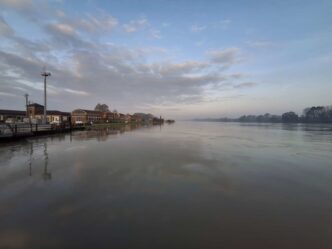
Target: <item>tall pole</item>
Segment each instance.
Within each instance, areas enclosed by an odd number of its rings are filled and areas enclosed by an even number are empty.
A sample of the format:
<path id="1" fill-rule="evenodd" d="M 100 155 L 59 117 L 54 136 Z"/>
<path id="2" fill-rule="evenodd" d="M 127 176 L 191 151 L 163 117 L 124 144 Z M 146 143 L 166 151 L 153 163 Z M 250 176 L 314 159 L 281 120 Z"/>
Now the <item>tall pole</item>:
<path id="1" fill-rule="evenodd" d="M 48 72 L 45 71 L 41 73 L 41 76 L 45 77 L 44 78 L 44 108 L 43 123 L 46 124 L 47 122 L 47 100 L 46 85 L 46 78 L 49 76 L 51 76 L 51 74 L 52 73 Z"/>
<path id="2" fill-rule="evenodd" d="M 28 94 L 24 94 L 26 102 L 26 117 L 28 117 L 28 97 L 29 95 Z"/>
<path id="3" fill-rule="evenodd" d="M 26 102 L 26 117 L 29 118 L 29 123 L 31 123 L 30 118 L 30 116 L 28 110 L 28 96 L 29 96 L 27 93 L 23 96 L 25 96 Z"/>

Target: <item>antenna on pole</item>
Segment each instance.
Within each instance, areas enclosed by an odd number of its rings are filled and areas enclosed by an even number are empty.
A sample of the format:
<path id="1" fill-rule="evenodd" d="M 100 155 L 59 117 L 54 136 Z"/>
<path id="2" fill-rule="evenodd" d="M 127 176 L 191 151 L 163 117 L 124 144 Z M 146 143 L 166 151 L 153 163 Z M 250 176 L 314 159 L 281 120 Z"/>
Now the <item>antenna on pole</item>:
<path id="1" fill-rule="evenodd" d="M 51 76 L 51 73 L 46 71 L 46 67 L 44 65 L 43 70 L 42 74 L 40 75 L 44 77 L 44 108 L 43 123 L 46 124 L 47 122 L 47 102 L 46 85 L 46 78 L 49 76 Z"/>

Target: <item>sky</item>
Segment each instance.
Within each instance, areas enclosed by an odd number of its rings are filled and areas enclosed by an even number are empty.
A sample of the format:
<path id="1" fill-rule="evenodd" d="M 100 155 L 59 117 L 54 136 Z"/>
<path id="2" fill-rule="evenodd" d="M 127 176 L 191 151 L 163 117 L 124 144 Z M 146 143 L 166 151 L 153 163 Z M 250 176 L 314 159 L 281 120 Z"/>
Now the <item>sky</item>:
<path id="1" fill-rule="evenodd" d="M 104 103 L 123 113 L 145 112 L 177 119 L 231 117 L 237 117 L 244 114 L 262 114 L 266 113 L 281 114 L 287 111 L 301 112 L 306 107 L 332 104 L 332 0 L 324 0 L 155 0 L 88 1 L 78 0 L 66 1 L 56 0 L 0 0 L 0 109 L 24 110 L 25 101 L 24 94 L 28 92 L 30 101 L 43 104 L 43 79 L 40 74 L 44 68 L 52 74 L 47 81 L 48 109 L 70 111 L 77 108 L 93 109 L 97 103 Z"/>

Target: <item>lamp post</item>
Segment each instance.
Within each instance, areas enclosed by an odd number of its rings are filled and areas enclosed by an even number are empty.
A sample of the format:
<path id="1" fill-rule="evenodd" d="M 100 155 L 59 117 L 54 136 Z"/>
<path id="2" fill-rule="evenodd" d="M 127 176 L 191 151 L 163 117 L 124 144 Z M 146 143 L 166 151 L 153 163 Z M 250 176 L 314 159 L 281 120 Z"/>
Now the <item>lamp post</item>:
<path id="1" fill-rule="evenodd" d="M 46 72 L 46 69 L 45 71 L 41 73 L 41 76 L 45 77 L 44 78 L 44 108 L 43 123 L 46 124 L 47 122 L 47 101 L 46 86 L 46 78 L 49 76 L 51 76 L 51 73 L 50 72 Z"/>

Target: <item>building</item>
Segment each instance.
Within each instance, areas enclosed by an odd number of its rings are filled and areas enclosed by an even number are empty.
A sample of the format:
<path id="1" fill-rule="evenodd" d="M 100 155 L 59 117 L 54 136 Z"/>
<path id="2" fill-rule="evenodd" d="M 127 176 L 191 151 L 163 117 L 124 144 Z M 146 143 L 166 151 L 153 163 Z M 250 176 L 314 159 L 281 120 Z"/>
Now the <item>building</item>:
<path id="1" fill-rule="evenodd" d="M 47 121 L 48 123 L 59 124 L 63 123 L 70 122 L 70 120 L 71 114 L 68 112 L 64 112 L 56 110 L 47 110 L 46 117 L 47 115 Z M 36 103 L 34 103 L 28 105 L 28 113 L 30 118 L 33 123 L 36 123 L 44 118 L 44 106 Z"/>
<path id="2" fill-rule="evenodd" d="M 108 111 L 107 112 L 103 112 L 101 113 L 102 117 L 102 122 L 106 123 L 115 122 L 117 119 L 117 113 Z"/>
<path id="3" fill-rule="evenodd" d="M 44 110 L 44 106 L 43 106 L 39 104 L 36 103 L 28 105 L 28 118 L 26 111 L 14 110 L 0 110 L 0 122 L 14 123 L 19 122 L 29 122 L 29 117 L 32 123 L 39 123 L 42 119 L 43 121 Z M 63 112 L 55 110 L 48 110 L 47 113 L 47 119 L 48 123 L 59 124 L 70 122 L 70 116 L 71 116 L 69 112 Z"/>
<path id="4" fill-rule="evenodd" d="M 9 122 L 13 123 L 18 122 L 23 122 L 26 117 L 26 111 L 14 110 L 6 110 L 2 109 L 1 111 L 0 109 L 0 122 Z"/>
<path id="5" fill-rule="evenodd" d="M 134 114 L 133 116 L 132 114 L 131 121 L 137 123 L 142 123 L 143 121 L 143 120 L 142 116 L 137 115 Z"/>
<path id="6" fill-rule="evenodd" d="M 140 113 L 136 113 L 132 116 L 134 116 L 140 120 L 140 122 L 148 123 L 152 123 L 153 121 L 154 116 L 151 114 Z"/>
<path id="7" fill-rule="evenodd" d="M 80 109 L 76 109 L 72 111 L 71 116 L 71 120 L 72 124 L 80 124 L 97 123 L 103 121 L 103 117 L 108 117 L 107 116 L 103 116 L 103 113 L 99 111 L 90 110 Z"/>
<path id="8" fill-rule="evenodd" d="M 29 104 L 27 108 L 28 109 L 28 113 L 30 117 L 30 118 L 35 119 L 36 119 L 37 116 L 42 115 L 43 115 L 44 110 L 44 106 L 36 103 L 32 103 L 34 104 Z"/>

